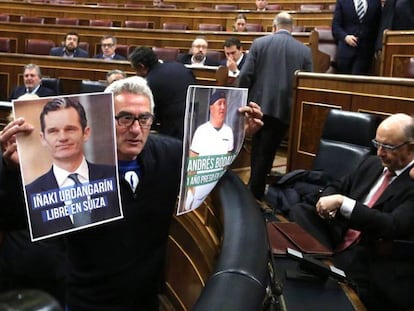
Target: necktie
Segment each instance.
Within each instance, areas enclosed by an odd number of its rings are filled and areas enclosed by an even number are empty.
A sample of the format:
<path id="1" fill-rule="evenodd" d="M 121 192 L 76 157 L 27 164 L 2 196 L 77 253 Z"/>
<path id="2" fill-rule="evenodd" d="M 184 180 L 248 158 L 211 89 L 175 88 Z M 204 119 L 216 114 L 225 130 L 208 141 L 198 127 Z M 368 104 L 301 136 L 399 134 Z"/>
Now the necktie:
<path id="1" fill-rule="evenodd" d="M 367 206 L 371 208 L 375 203 L 388 186 L 392 178 L 395 174 L 394 172 L 387 170 L 386 170 L 383 181 L 379 187 L 375 192 L 367 204 Z M 361 232 L 356 230 L 350 229 L 348 229 L 345 235 L 344 239 L 341 244 L 337 247 L 336 251 L 339 252 L 344 250 L 350 246 L 354 243 L 357 242 L 360 236 Z"/>
<path id="2" fill-rule="evenodd" d="M 129 183 L 133 192 L 135 192 L 135 190 L 139 182 L 139 178 L 136 172 L 134 171 L 127 171 L 124 176 L 125 180 Z"/>
<path id="3" fill-rule="evenodd" d="M 88 211 L 83 211 L 75 214 L 73 214 L 73 218 L 74 226 L 77 227 L 83 226 L 91 223 L 91 213 Z M 69 174 L 68 177 L 69 178 L 73 180 L 75 184 L 75 186 L 81 185 L 81 183 L 78 177 L 78 174 L 76 173 L 72 173 L 74 174 Z"/>
<path id="4" fill-rule="evenodd" d="M 365 9 L 363 1 L 365 0 L 357 0 L 357 6 L 356 10 L 358 17 L 360 21 L 361 22 L 362 22 L 365 14 Z"/>

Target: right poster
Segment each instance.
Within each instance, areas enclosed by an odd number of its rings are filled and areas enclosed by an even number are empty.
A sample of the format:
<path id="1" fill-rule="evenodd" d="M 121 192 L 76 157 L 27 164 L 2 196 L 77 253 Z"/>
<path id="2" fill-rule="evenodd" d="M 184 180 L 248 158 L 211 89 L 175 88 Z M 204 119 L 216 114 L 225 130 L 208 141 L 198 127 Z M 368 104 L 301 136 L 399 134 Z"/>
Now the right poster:
<path id="1" fill-rule="evenodd" d="M 177 210 L 177 216 L 194 210 L 201 205 L 239 153 L 244 141 L 244 115 L 238 112 L 239 108 L 247 104 L 248 89 L 242 88 L 197 86 L 190 86 L 187 93 L 185 127 L 183 146 L 183 156 L 179 200 Z"/>

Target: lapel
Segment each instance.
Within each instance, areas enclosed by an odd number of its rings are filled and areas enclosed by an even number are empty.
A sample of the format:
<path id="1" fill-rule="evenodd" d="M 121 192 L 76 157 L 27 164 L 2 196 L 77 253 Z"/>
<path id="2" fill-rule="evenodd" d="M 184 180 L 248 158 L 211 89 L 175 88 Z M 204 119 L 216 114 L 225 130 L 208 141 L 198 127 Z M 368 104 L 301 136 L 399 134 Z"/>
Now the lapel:
<path id="1" fill-rule="evenodd" d="M 378 162 L 376 166 L 367 172 L 363 172 L 356 177 L 361 179 L 361 183 L 357 184 L 355 188 L 355 198 L 358 200 L 363 200 L 368 194 L 370 190 L 377 180 L 382 173 L 384 169 L 378 158 Z"/>
<path id="2" fill-rule="evenodd" d="M 385 190 L 375 203 L 373 207 L 375 208 L 377 205 L 381 205 L 385 202 L 389 200 L 396 194 L 398 189 L 404 189 L 406 186 L 407 180 L 411 180 L 409 173 L 411 169 L 414 165 L 413 165 L 408 168 L 395 179 Z"/>

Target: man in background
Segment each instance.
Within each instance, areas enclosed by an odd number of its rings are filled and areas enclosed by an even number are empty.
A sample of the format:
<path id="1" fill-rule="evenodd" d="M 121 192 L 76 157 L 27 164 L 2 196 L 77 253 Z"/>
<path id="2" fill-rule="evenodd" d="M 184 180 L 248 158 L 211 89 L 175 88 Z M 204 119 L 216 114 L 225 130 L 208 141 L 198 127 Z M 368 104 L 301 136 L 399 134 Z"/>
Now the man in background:
<path id="1" fill-rule="evenodd" d="M 246 59 L 243 49 L 242 45 L 239 39 L 235 37 L 231 37 L 224 42 L 224 51 L 226 59 L 221 61 L 220 65 L 224 65 L 228 68 L 229 74 L 228 72 L 229 77 L 237 78 L 244 63 Z"/>
<path id="2" fill-rule="evenodd" d="M 190 53 L 182 55 L 178 57 L 178 61 L 184 64 L 194 65 L 201 66 L 218 66 L 219 62 L 207 56 L 208 43 L 205 37 L 198 37 L 193 40 Z"/>
<path id="3" fill-rule="evenodd" d="M 94 56 L 94 58 L 108 60 L 126 60 L 126 58 L 125 57 L 121 55 L 116 53 L 117 41 L 117 40 L 114 36 L 110 35 L 105 35 L 101 40 L 101 53 L 98 54 Z"/>
<path id="4" fill-rule="evenodd" d="M 55 47 L 51 49 L 49 55 L 54 56 L 62 56 L 66 58 L 70 58 L 77 57 L 87 58 L 89 57 L 89 53 L 81 48 L 79 47 L 80 37 L 78 33 L 74 32 L 68 32 L 65 36 L 64 41 L 64 45 L 59 47 Z"/>
<path id="5" fill-rule="evenodd" d="M 292 16 L 284 11 L 275 16 L 273 23 L 273 34 L 256 39 L 253 42 L 239 76 L 239 86 L 249 88 L 249 100 L 258 103 L 262 108 L 264 115 L 263 119 L 264 125 L 252 138 L 251 162 L 251 174 L 249 182 L 249 188 L 257 199 L 261 200 L 264 194 L 266 178 L 272 167 L 276 152 L 287 131 L 290 120 L 290 111 L 294 72 L 297 70 L 312 71 L 312 59 L 310 49 L 292 37 L 291 33 L 293 24 Z"/>
<path id="6" fill-rule="evenodd" d="M 25 94 L 34 94 L 40 97 L 54 96 L 57 95 L 55 91 L 46 87 L 41 84 L 41 80 L 42 76 L 40 67 L 35 64 L 28 64 L 24 66 L 23 76 L 24 86 L 18 86 L 11 92 L 10 100 L 16 99 Z"/>
<path id="7" fill-rule="evenodd" d="M 116 81 L 127 77 L 126 73 L 123 71 L 118 69 L 114 69 L 109 71 L 106 76 L 107 84 L 108 85 Z"/>
<path id="8" fill-rule="evenodd" d="M 256 0 L 256 10 L 259 11 L 266 11 L 266 7 L 268 3 L 267 0 Z"/>
<path id="9" fill-rule="evenodd" d="M 161 63 L 156 55 L 150 47 L 138 47 L 133 51 L 129 57 L 132 66 L 136 71 L 137 76 L 145 77 L 154 95 L 155 109 L 155 116 L 158 122 L 153 128 L 163 134 L 175 137 L 182 140 L 184 132 L 184 118 L 187 90 L 189 85 L 195 85 L 196 81 L 191 70 L 187 68 L 182 64 L 177 62 L 167 62 Z"/>

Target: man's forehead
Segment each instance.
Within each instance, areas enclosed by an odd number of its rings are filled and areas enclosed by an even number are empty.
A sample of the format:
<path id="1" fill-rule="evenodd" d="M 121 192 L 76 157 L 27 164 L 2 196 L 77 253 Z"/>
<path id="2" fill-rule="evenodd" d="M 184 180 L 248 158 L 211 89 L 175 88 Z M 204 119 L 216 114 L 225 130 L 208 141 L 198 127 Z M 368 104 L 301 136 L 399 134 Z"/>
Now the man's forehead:
<path id="1" fill-rule="evenodd" d="M 193 42 L 193 45 L 198 45 L 202 44 L 207 45 L 207 41 L 205 39 L 199 38 L 197 40 L 196 38 Z"/>

